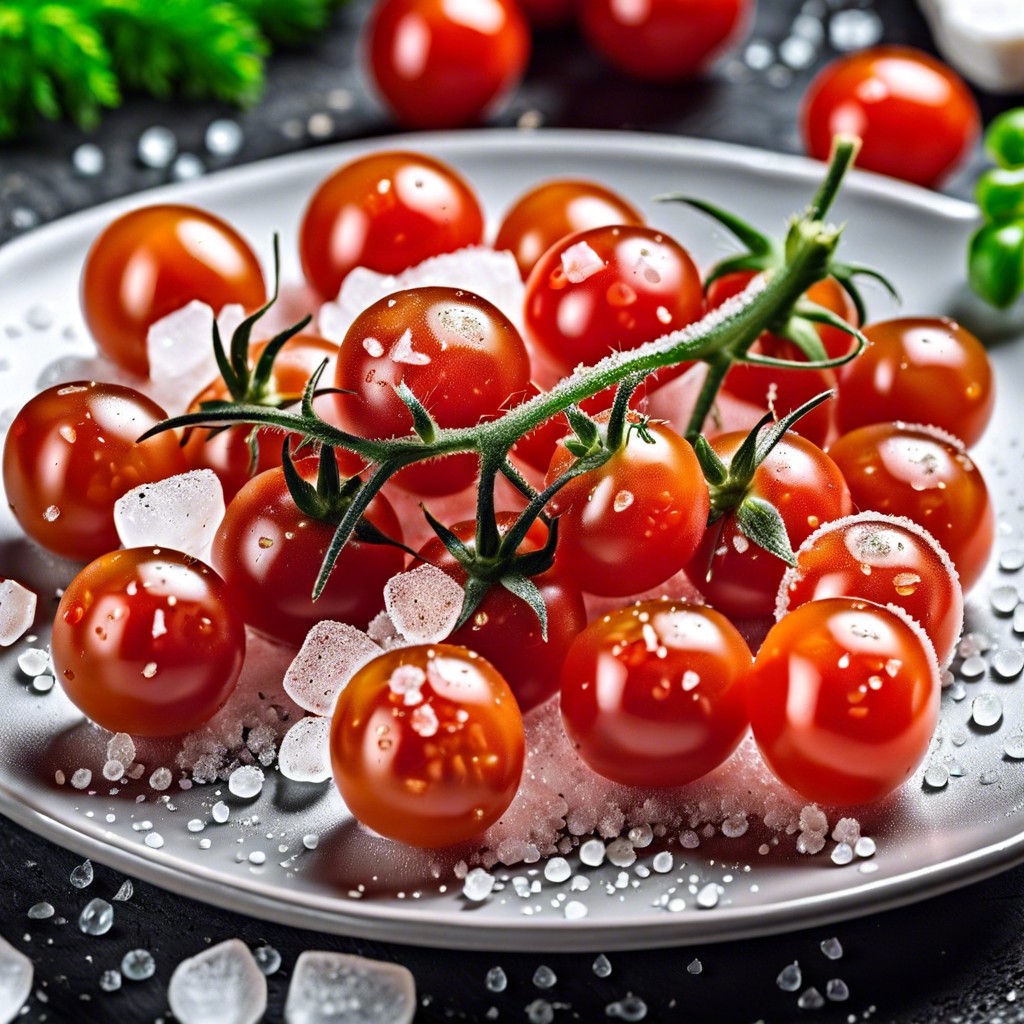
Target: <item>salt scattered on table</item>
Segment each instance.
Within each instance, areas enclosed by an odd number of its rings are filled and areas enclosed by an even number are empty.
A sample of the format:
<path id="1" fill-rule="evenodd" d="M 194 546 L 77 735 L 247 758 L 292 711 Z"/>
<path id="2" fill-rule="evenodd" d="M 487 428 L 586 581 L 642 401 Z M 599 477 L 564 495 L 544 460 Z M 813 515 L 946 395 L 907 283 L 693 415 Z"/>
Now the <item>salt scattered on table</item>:
<path id="1" fill-rule="evenodd" d="M 0 936 L 0 1024 L 8 1024 L 18 1016 L 21 1008 L 30 995 L 34 972 L 32 961 Z"/>
<path id="2" fill-rule="evenodd" d="M 835 979 L 831 979 L 827 982 L 825 995 L 831 1001 L 839 1002 L 849 999 L 849 989 L 845 982 L 841 979 Z"/>
<path id="3" fill-rule="evenodd" d="M 30 678 L 35 678 L 50 669 L 51 663 L 49 651 L 41 648 L 28 648 L 18 654 L 17 663 L 20 671 Z"/>
<path id="4" fill-rule="evenodd" d="M 253 950 L 253 956 L 261 972 L 266 976 L 270 976 L 276 973 L 280 969 L 282 962 L 281 954 L 273 947 L 269 945 L 263 945 Z"/>
<path id="5" fill-rule="evenodd" d="M 976 697 L 972 704 L 972 718 L 975 724 L 983 728 L 990 728 L 998 724 L 1003 714 L 1003 706 L 1000 697 L 993 693 L 983 693 Z"/>
<path id="6" fill-rule="evenodd" d="M 87 903 L 80 913 L 78 921 L 79 929 L 87 935 L 98 936 L 106 934 L 113 925 L 114 911 L 110 903 L 100 898 L 94 898 Z"/>
<path id="7" fill-rule="evenodd" d="M 499 993 L 504 991 L 507 987 L 508 982 L 506 974 L 502 967 L 496 966 L 489 969 L 485 978 L 485 987 L 490 991 L 494 993 Z"/>
<path id="8" fill-rule="evenodd" d="M 795 961 L 783 968 L 777 977 L 776 982 L 778 988 L 784 991 L 791 992 L 797 991 L 802 984 L 802 973 L 798 961 Z"/>
<path id="9" fill-rule="evenodd" d="M 148 950 L 139 948 L 128 951 L 121 960 L 121 973 L 130 980 L 137 981 L 147 980 L 154 975 L 156 968 L 155 959 Z"/>
<path id="10" fill-rule="evenodd" d="M 304 717 L 291 727 L 282 740 L 278 754 L 278 768 L 285 777 L 294 781 L 320 783 L 330 778 L 332 774 L 329 745 L 331 720 L 323 717 Z"/>
<path id="11" fill-rule="evenodd" d="M 240 939 L 232 939 L 214 946 L 178 964 L 171 977 L 167 994 L 171 1009 L 180 1024 L 256 1024 L 265 1014 L 267 1002 L 267 982 L 248 947 Z"/>
<path id="12" fill-rule="evenodd" d="M 79 889 L 85 888 L 92 884 L 94 877 L 94 871 L 91 861 L 87 860 L 75 867 L 70 874 L 69 879 L 72 886 Z"/>
<path id="13" fill-rule="evenodd" d="M 470 901 L 477 902 L 485 900 L 492 892 L 496 881 L 493 875 L 482 868 L 477 867 L 470 870 L 465 877 L 463 887 L 463 896 Z"/>
<path id="14" fill-rule="evenodd" d="M 639 997 L 631 993 L 622 999 L 605 1006 L 605 1013 L 607 1017 L 630 1022 L 637 1022 L 646 1019 L 648 1009 L 646 1003 Z"/>

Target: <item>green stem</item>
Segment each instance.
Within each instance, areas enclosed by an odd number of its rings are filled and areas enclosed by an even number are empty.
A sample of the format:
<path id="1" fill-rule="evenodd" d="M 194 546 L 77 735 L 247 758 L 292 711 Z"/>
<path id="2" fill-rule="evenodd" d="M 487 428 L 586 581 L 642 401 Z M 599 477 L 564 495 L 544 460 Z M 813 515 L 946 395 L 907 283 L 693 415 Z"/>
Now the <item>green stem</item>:
<path id="1" fill-rule="evenodd" d="M 733 359 L 726 357 L 718 357 L 707 361 L 707 374 L 692 411 L 684 435 L 692 443 L 703 430 L 705 422 L 713 406 L 715 400 L 729 370 L 733 364 Z"/>

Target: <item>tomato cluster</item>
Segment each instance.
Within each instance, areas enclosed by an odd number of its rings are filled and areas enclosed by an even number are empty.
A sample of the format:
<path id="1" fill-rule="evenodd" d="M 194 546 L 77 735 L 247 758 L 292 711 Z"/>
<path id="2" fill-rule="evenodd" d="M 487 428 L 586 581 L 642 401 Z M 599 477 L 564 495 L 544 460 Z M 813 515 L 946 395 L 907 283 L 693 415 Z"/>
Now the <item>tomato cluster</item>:
<path id="1" fill-rule="evenodd" d="M 649 378 L 627 402 L 609 389 L 504 444 L 505 470 L 547 490 L 524 519 L 523 500 L 480 501 L 480 518 L 441 524 L 417 555 L 466 587 L 468 612 L 445 644 L 394 649 L 361 668 L 340 695 L 331 728 L 334 776 L 348 807 L 368 828 L 403 842 L 430 847 L 467 841 L 501 817 L 518 788 L 525 746 L 521 713 L 559 694 L 566 731 L 585 763 L 614 782 L 650 788 L 685 785 L 725 762 L 749 727 L 777 777 L 806 797 L 836 805 L 879 799 L 906 779 L 923 757 L 937 714 L 939 666 L 949 662 L 962 625 L 963 597 L 990 558 L 995 519 L 983 478 L 967 451 L 988 425 L 994 397 L 991 367 L 978 340 L 950 319 L 917 317 L 865 325 L 865 349 L 841 368 L 797 365 L 848 356 L 860 306 L 844 282 L 829 277 L 808 291 L 798 310 L 831 311 L 825 322 L 782 323 L 750 346 L 751 358 L 789 359 L 798 368 L 736 364 L 723 387 L 767 416 L 750 434 L 728 432 L 690 443 L 688 406 L 653 422 L 644 406 L 680 369 Z M 480 458 L 466 452 L 404 466 L 368 504 L 315 602 L 310 598 L 333 539 L 363 483 L 364 460 L 341 448 L 292 460 L 304 437 L 244 425 L 212 430 L 195 422 L 236 402 L 274 410 L 296 404 L 314 373 L 334 386 L 314 404 L 322 418 L 361 438 L 428 443 L 437 430 L 475 428 L 547 392 L 553 378 L 690 324 L 749 285 L 753 272 L 701 276 L 685 246 L 644 221 L 631 202 L 596 182 L 557 180 L 533 187 L 510 207 L 495 236 L 513 252 L 525 280 L 524 336 L 506 313 L 476 294 L 446 286 L 393 292 L 357 315 L 340 344 L 292 332 L 249 346 L 255 314 L 222 354 L 223 377 L 196 395 L 188 434 L 136 439 L 165 417 L 162 410 L 132 388 L 87 382 L 56 386 L 33 398 L 13 420 L 3 451 L 4 487 L 26 534 L 61 556 L 92 561 L 67 587 L 53 629 L 54 664 L 67 694 L 91 719 L 110 729 L 160 736 L 196 728 L 227 700 L 242 665 L 245 626 L 292 648 L 324 617 L 364 628 L 383 607 L 384 584 L 409 565 L 405 516 L 412 492 L 457 506 L 472 485 L 487 490 Z M 383 151 L 339 167 L 313 194 L 299 233 L 302 266 L 312 290 L 328 300 L 357 265 L 389 273 L 483 239 L 484 214 L 470 184 L 443 162 L 414 153 Z M 83 304 L 100 349 L 126 368 L 145 371 L 144 332 L 155 320 L 195 297 L 257 309 L 264 298 L 263 274 L 241 236 L 198 210 L 155 206 L 117 221 L 96 241 L 85 266 Z M 117 551 L 113 503 L 130 488 L 200 466 L 215 470 L 230 501 L 207 565 L 179 553 L 146 548 Z M 755 657 L 736 626 L 778 617 Z M 147 307 L 126 286 L 142 265 L 156 287 Z M 634 602 L 589 621 L 587 596 Z M 682 572 L 707 604 L 671 596 Z M 830 386 L 839 398 L 798 416 L 808 398 Z M 183 252 L 198 231 L 210 244 Z"/>

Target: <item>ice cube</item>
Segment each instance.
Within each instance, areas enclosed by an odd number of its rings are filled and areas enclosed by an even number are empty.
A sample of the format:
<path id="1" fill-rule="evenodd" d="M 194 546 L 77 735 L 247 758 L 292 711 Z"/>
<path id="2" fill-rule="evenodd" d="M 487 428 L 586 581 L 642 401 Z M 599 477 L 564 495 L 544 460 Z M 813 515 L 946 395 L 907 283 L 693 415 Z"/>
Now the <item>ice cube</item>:
<path id="1" fill-rule="evenodd" d="M 289 697 L 303 709 L 322 716 L 330 716 L 339 692 L 358 669 L 382 653 L 382 649 L 359 630 L 347 624 L 330 621 L 324 621 L 315 625 L 308 634 L 301 648 L 285 674 L 283 686 Z"/>
<path id="2" fill-rule="evenodd" d="M 35 593 L 29 590 L 13 579 L 0 579 L 0 647 L 9 646 L 19 639 L 30 627 L 34 618 L 37 600 Z"/>
<path id="3" fill-rule="evenodd" d="M 423 564 L 412 570 L 396 575 L 385 585 L 384 596 L 386 610 L 400 634 L 412 643 L 427 644 L 441 641 L 449 635 L 457 622 L 463 603 L 463 589 L 457 582 L 433 565 Z"/>
<path id="4" fill-rule="evenodd" d="M 329 753 L 330 719 L 321 717 L 305 717 L 294 724 L 282 741 L 278 757 L 278 766 L 284 776 L 295 781 L 320 783 L 331 777 L 332 773 Z"/>
<path id="5" fill-rule="evenodd" d="M 415 984 L 412 974 L 402 966 L 341 953 L 308 951 L 302 953 L 296 962 L 285 1005 L 285 1024 L 333 1024 L 342 1020 L 347 1024 L 411 1024 L 416 1008 Z"/>
<path id="6" fill-rule="evenodd" d="M 360 313 L 375 302 L 399 290 L 420 287 L 440 286 L 461 289 L 477 294 L 496 306 L 521 330 L 524 287 L 514 256 L 508 252 L 500 252 L 481 246 L 472 246 L 451 253 L 435 256 L 394 276 L 379 274 L 365 268 L 356 268 L 346 276 L 336 301 L 322 306 L 319 315 L 319 332 L 325 338 L 340 343 L 354 320 Z"/>
<path id="7" fill-rule="evenodd" d="M 174 970 L 168 988 L 168 1000 L 172 1011 L 180 1024 L 256 1024 L 265 1014 L 267 1002 L 267 982 L 248 947 L 240 939 L 230 939 L 181 962 Z"/>
<path id="8" fill-rule="evenodd" d="M 33 964 L 29 958 L 0 937 L 0 1024 L 9 1024 L 17 1017 L 31 990 L 34 972 Z"/>
<path id="9" fill-rule="evenodd" d="M 119 538 L 126 548 L 142 546 L 168 547 L 204 560 L 209 559 L 209 549 L 225 511 L 222 485 L 214 472 L 208 469 L 198 469 L 133 488 L 115 502 L 114 519 Z"/>

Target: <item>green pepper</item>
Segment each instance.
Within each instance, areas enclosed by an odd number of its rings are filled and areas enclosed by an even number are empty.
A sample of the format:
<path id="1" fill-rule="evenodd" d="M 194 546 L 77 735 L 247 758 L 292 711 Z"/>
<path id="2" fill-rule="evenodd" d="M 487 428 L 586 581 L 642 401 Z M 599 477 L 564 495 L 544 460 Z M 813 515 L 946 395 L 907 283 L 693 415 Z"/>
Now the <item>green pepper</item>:
<path id="1" fill-rule="evenodd" d="M 1024 167 L 1011 169 L 1003 168 L 992 168 L 980 176 L 975 189 L 975 200 L 986 220 L 993 221 L 1007 221 L 1024 216 Z"/>
<path id="2" fill-rule="evenodd" d="M 1024 288 L 1024 218 L 1001 223 L 990 223 L 983 226 L 971 239 L 969 251 L 969 282 L 974 291 L 989 303 L 999 308 L 1006 308 L 1012 304 Z"/>
<path id="3" fill-rule="evenodd" d="M 985 134 L 985 147 L 994 161 L 1003 168 L 1014 168 L 1024 165 L 1024 108 L 1016 108 L 1001 114 L 993 120 Z"/>

